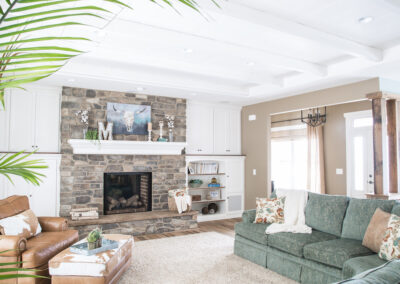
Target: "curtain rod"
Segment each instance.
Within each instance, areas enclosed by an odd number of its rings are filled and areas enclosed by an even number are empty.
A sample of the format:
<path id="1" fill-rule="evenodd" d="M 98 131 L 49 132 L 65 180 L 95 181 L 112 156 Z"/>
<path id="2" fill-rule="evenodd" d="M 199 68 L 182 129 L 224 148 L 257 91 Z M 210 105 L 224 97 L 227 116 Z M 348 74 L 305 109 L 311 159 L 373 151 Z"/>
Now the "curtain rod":
<path id="1" fill-rule="evenodd" d="M 287 122 L 300 120 L 301 122 L 301 118 L 296 118 L 292 119 L 282 120 L 276 121 L 272 121 L 271 124 L 276 123 Z"/>

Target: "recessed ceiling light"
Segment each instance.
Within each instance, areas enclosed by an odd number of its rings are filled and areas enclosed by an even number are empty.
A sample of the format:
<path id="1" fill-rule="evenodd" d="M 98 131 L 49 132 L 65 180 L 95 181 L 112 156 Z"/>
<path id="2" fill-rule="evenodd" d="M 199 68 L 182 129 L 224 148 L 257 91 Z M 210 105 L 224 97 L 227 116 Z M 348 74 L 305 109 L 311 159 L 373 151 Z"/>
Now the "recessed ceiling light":
<path id="1" fill-rule="evenodd" d="M 251 61 L 246 62 L 246 65 L 249 66 L 254 66 L 255 64 L 255 62 Z"/>
<path id="2" fill-rule="evenodd" d="M 192 53 L 193 51 L 193 49 L 189 48 L 185 48 L 184 51 L 186 53 Z"/>
<path id="3" fill-rule="evenodd" d="M 70 78 L 69 77 L 68 82 L 75 82 L 75 79 L 74 78 Z"/>
<path id="4" fill-rule="evenodd" d="M 374 18 L 370 16 L 364 16 L 366 17 L 362 17 L 358 19 L 358 22 L 362 24 L 367 24 L 373 21 Z"/>
<path id="5" fill-rule="evenodd" d="M 137 87 L 136 90 L 139 91 L 143 91 L 145 89 L 142 87 Z"/>

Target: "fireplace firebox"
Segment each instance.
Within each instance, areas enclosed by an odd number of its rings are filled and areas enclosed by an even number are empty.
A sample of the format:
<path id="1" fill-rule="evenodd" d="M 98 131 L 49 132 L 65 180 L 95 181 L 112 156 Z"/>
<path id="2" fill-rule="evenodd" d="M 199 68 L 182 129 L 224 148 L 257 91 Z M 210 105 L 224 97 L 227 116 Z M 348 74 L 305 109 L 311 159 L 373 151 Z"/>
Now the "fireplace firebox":
<path id="1" fill-rule="evenodd" d="M 104 173 L 104 215 L 127 213 L 133 213 L 151 211 L 152 209 L 152 173 L 148 172 L 125 172 L 121 173 Z"/>

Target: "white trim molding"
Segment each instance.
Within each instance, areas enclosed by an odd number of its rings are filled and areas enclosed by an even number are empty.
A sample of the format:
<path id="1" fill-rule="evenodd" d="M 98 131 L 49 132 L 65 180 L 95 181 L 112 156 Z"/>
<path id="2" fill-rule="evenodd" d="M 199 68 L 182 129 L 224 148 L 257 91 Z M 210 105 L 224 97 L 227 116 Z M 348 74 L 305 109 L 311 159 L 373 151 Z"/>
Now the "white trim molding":
<path id="1" fill-rule="evenodd" d="M 105 154 L 128 155 L 181 155 L 183 150 L 187 144 L 186 142 L 158 142 L 136 141 L 127 141 L 105 140 L 99 140 L 101 141 L 93 140 L 69 139 L 68 143 L 72 146 L 74 154 L 96 154 L 100 155 Z"/>

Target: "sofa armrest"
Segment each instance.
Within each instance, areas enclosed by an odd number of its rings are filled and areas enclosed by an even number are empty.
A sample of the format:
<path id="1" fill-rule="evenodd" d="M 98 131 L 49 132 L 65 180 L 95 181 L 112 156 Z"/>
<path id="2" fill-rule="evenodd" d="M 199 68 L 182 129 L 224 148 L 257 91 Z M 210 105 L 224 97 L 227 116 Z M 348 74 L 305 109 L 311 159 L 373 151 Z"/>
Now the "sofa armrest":
<path id="1" fill-rule="evenodd" d="M 59 217 L 38 217 L 39 222 L 42 228 L 43 233 L 44 232 L 48 232 L 65 231 L 69 228 L 68 227 L 67 219 Z"/>
<path id="2" fill-rule="evenodd" d="M 243 212 L 242 217 L 242 221 L 245 223 L 253 223 L 255 221 L 256 211 L 255 209 L 251 210 L 248 210 Z"/>
<path id="3" fill-rule="evenodd" d="M 0 257 L 16 257 L 21 256 L 22 252 L 26 250 L 26 244 L 27 242 L 25 238 L 20 236 L 16 236 L 0 235 Z"/>

